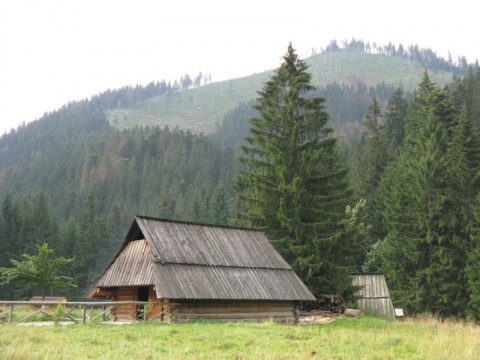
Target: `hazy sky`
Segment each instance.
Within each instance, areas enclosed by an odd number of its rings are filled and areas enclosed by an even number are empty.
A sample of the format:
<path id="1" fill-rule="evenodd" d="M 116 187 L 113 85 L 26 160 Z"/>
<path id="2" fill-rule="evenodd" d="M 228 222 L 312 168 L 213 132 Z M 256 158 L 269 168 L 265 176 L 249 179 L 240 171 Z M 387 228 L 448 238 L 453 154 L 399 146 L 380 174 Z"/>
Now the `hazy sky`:
<path id="1" fill-rule="evenodd" d="M 221 0 L 0 0 L 0 134 L 23 122 L 29 122 L 71 101 L 89 97 L 105 90 L 165 79 L 172 80 L 184 74 L 211 73 L 213 81 L 244 76 L 277 67 L 290 41 L 302 57 L 310 55 L 312 48 L 324 48 L 331 40 L 360 39 L 381 45 L 388 43 L 428 47 L 446 58 L 449 50 L 454 58 L 463 54 L 470 63 L 480 58 L 480 42 L 478 38 L 478 11 L 473 8 L 474 2 L 469 0 L 446 1 L 406 0 L 289 0 Z"/>

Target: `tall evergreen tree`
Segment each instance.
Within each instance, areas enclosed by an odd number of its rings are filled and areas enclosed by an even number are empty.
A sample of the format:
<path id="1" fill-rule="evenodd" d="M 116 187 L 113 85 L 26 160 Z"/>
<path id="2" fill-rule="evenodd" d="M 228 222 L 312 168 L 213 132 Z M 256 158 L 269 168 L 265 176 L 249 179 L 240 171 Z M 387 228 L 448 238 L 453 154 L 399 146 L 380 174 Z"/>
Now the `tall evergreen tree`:
<path id="1" fill-rule="evenodd" d="M 389 155 L 389 146 L 385 131 L 385 125 L 382 119 L 381 109 L 376 96 L 373 97 L 364 121 L 365 131 L 362 135 L 356 152 L 355 158 L 356 163 L 353 168 L 359 173 L 356 177 L 358 179 L 356 184 L 357 196 L 366 201 L 361 209 L 359 216 L 363 222 L 370 227 L 369 236 L 365 238 L 362 245 L 363 249 L 359 254 L 359 258 L 356 262 L 357 268 L 361 266 L 368 249 L 374 243 L 384 236 L 382 221 L 380 212 L 378 188 L 380 182 L 386 168 L 391 159 Z"/>
<path id="2" fill-rule="evenodd" d="M 251 119 L 251 136 L 246 138 L 247 145 L 243 146 L 244 156 L 239 159 L 244 166 L 237 177 L 236 190 L 242 207 L 238 215 L 240 222 L 246 225 L 262 228 L 275 246 L 315 294 L 344 291 L 350 288 L 349 267 L 346 253 L 348 246 L 346 237 L 342 236 L 345 229 L 345 209 L 351 198 L 346 169 L 337 152 L 336 142 L 332 129 L 327 127 L 328 115 L 324 110 L 324 98 L 307 96 L 315 88 L 310 84 L 311 76 L 307 71 L 307 65 L 299 59 L 290 43 L 282 64 L 265 84 L 254 107 L 261 115 Z"/>
<path id="3" fill-rule="evenodd" d="M 404 97 L 404 91 L 399 87 L 388 102 L 387 109 L 385 113 L 385 125 L 386 137 L 390 145 L 390 152 L 397 156 L 398 150 L 402 144 L 405 134 L 405 121 L 407 113 L 408 101 Z"/>
<path id="4" fill-rule="evenodd" d="M 472 229 L 472 233 L 470 237 L 470 247 L 465 268 L 466 288 L 468 295 L 468 303 L 466 312 L 467 316 L 480 320 L 480 272 L 478 271 L 480 267 L 480 195 L 477 196 L 477 201 L 474 207 L 474 214 L 476 221 Z"/>
<path id="5" fill-rule="evenodd" d="M 212 214 L 211 219 L 214 224 L 223 225 L 227 225 L 230 215 L 230 207 L 226 190 L 224 186 L 220 185 L 215 191 L 212 201 Z"/>
<path id="6" fill-rule="evenodd" d="M 381 247 L 383 262 L 383 269 L 390 283 L 397 301 L 412 312 L 427 311 L 447 316 L 457 313 L 462 306 L 461 302 L 465 295 L 462 277 L 463 270 L 458 269 L 462 256 L 462 250 L 458 247 L 457 236 L 452 215 L 456 210 L 452 205 L 452 198 L 449 190 L 452 182 L 448 159 L 455 126 L 455 113 L 448 97 L 439 87 L 431 83 L 426 72 L 423 81 L 415 92 L 409 106 L 409 113 L 407 119 L 405 141 L 400 155 L 383 181 L 384 216 L 387 235 Z"/>
<path id="7" fill-rule="evenodd" d="M 480 185 L 478 176 L 480 163 L 480 143 L 477 129 L 473 125 L 468 116 L 467 103 L 464 102 L 459 115 L 458 122 L 454 130 L 449 152 L 447 158 L 451 175 L 451 183 L 449 189 L 450 225 L 454 229 L 453 242 L 455 249 L 449 259 L 457 270 L 457 276 L 451 279 L 452 284 L 450 286 L 456 288 L 459 295 L 455 304 L 459 310 L 459 315 L 466 315 L 478 318 L 480 286 L 477 279 L 478 267 L 480 262 L 478 241 L 479 217 L 478 200 L 474 201 L 480 189 Z"/>
<path id="8" fill-rule="evenodd" d="M 17 203 L 15 203 L 9 191 L 4 196 L 1 209 L 0 220 L 0 267 L 6 267 L 10 265 L 11 259 L 16 258 L 21 250 L 20 237 L 19 235 L 21 226 L 21 220 L 20 211 Z M 15 297 L 13 288 L 11 284 L 7 284 L 5 285 L 0 285 L 0 299 L 12 299 Z"/>
<path id="9" fill-rule="evenodd" d="M 3 199 L 1 211 L 0 224 L 0 247 L 3 251 L 0 251 L 0 266 L 6 266 L 10 264 L 10 259 L 14 258 L 18 253 L 17 247 L 18 249 L 19 232 L 21 225 L 21 221 L 18 206 L 13 200 L 10 192 L 7 192 Z"/>

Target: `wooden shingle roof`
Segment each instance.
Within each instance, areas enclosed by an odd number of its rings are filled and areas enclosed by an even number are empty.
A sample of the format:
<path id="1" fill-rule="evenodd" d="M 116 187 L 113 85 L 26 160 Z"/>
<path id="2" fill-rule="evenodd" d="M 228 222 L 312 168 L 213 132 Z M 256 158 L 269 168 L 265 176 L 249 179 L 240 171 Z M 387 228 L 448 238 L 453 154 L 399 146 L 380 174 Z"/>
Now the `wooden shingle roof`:
<path id="1" fill-rule="evenodd" d="M 153 269 L 151 263 L 150 249 L 146 240 L 135 240 L 137 241 L 132 241 L 127 244 L 97 282 L 96 287 L 131 286 L 147 286 L 153 284 Z"/>
<path id="2" fill-rule="evenodd" d="M 267 240 L 261 231 L 256 230 L 177 222 L 159 221 L 151 218 L 137 217 L 136 222 L 152 248 L 152 253 L 156 260 L 162 263 L 167 263 L 215 266 L 260 267 L 265 268 L 290 269 L 290 267 Z"/>
<path id="3" fill-rule="evenodd" d="M 143 285 L 155 285 L 158 298 L 179 299 L 255 300 L 314 300 L 314 297 L 290 267 L 269 242 L 263 233 L 257 230 L 173 221 L 140 216 L 136 216 L 134 221 L 118 253 L 110 265 L 96 282 L 95 287 L 109 287 Z M 147 284 L 151 276 L 152 282 Z"/>
<path id="4" fill-rule="evenodd" d="M 352 284 L 359 288 L 355 294 L 359 307 L 366 312 L 390 319 L 395 319 L 395 314 L 392 302 L 384 276 L 382 273 L 354 273 L 352 276 Z"/>

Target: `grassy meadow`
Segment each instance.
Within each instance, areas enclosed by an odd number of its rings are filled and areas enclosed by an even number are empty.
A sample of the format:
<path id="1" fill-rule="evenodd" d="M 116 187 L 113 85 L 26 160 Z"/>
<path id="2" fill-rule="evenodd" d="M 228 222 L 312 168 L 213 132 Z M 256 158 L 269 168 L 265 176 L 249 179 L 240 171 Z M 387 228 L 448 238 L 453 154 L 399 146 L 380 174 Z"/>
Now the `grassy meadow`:
<path id="1" fill-rule="evenodd" d="M 224 323 L 198 322 L 183 324 L 139 323 L 128 325 L 109 325 L 103 324 L 31 327 L 7 325 L 0 325 L 0 359 L 8 360 L 19 359 L 476 359 L 480 358 L 480 326 L 468 322 L 442 321 L 428 317 L 392 322 L 365 316 L 356 318 L 339 318 L 330 324 L 300 325 L 287 325 L 271 323 Z"/>

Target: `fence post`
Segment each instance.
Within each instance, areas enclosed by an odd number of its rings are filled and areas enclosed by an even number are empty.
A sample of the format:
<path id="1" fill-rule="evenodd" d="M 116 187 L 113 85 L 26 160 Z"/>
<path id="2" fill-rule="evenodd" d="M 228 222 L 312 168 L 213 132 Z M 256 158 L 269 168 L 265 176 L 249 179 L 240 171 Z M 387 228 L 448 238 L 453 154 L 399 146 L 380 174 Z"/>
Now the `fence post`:
<path id="1" fill-rule="evenodd" d="M 84 324 L 86 321 L 86 315 L 87 307 L 84 303 L 82 306 L 82 323 Z"/>
<path id="2" fill-rule="evenodd" d="M 11 323 L 13 317 L 14 305 L 12 305 L 14 304 L 10 305 L 10 309 L 8 317 L 8 323 Z"/>

